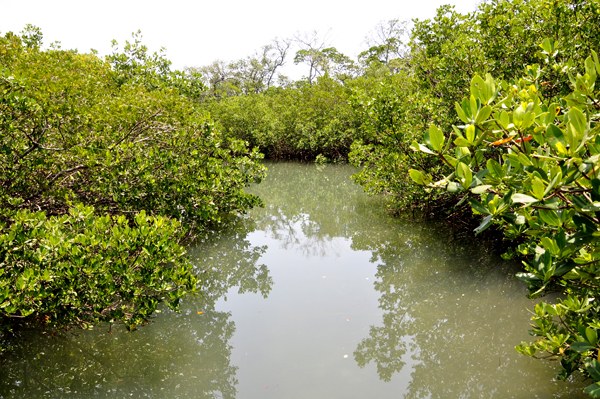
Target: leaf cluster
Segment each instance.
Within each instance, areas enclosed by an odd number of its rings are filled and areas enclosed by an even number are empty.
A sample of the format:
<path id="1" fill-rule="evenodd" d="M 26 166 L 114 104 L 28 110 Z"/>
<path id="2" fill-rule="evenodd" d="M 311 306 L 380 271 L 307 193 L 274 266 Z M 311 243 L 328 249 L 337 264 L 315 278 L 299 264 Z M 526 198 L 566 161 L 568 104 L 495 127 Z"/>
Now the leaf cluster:
<path id="1" fill-rule="evenodd" d="M 525 271 L 516 275 L 529 285 L 530 297 L 534 298 L 549 291 L 559 291 L 566 295 L 555 304 L 540 303 L 533 318 L 534 326 L 530 333 L 541 338 L 531 344 L 522 344 L 516 349 L 525 355 L 535 356 L 537 352 L 546 352 L 549 357 L 560 359 L 563 367 L 560 377 L 566 378 L 579 369 L 599 382 L 597 367 L 597 334 L 600 308 L 596 302 L 600 289 L 597 281 L 600 274 L 600 183 L 598 167 L 600 155 L 600 93 L 596 85 L 600 67 L 598 56 L 593 50 L 578 69 L 572 59 L 561 61 L 554 41 L 546 38 L 540 46 L 546 65 L 535 64 L 527 67 L 522 78 L 513 82 L 495 81 L 489 73 L 483 78 L 477 75 L 471 80 L 470 95 L 454 105 L 462 124 L 454 127 L 452 134 L 445 134 L 433 124 L 425 136 L 425 144 L 413 143 L 413 150 L 436 156 L 449 169 L 444 178 L 434 182 L 429 173 L 413 169 L 410 174 L 415 183 L 462 194 L 475 213 L 485 216 L 476 233 L 483 231 L 493 223 L 499 224 L 509 238 L 520 237 L 523 241 L 516 251 L 523 259 Z M 541 89 L 548 84 L 571 87 L 570 94 L 556 98 Z M 600 385 L 594 383 L 585 390 L 593 397 L 600 397 Z"/>
<path id="2" fill-rule="evenodd" d="M 73 324 L 87 329 L 100 322 L 123 322 L 129 329 L 144 323 L 162 301 L 176 309 L 183 295 L 196 290 L 196 278 L 191 272 L 191 264 L 186 258 L 184 249 L 173 239 L 183 233 L 180 223 L 167 218 L 147 216 L 143 211 L 137 214 L 133 224 L 123 216 L 117 217 L 95 215 L 93 207 L 77 205 L 72 207 L 67 215 L 48 217 L 42 212 L 23 210 L 11 212 L 4 211 L 3 217 L 11 221 L 10 226 L 3 226 L 0 242 L 0 311 L 3 318 L 23 318 L 32 315 L 55 328 Z"/>
<path id="3" fill-rule="evenodd" d="M 350 160 L 365 167 L 355 180 L 371 191 L 373 187 L 380 187 L 393 196 L 396 208 L 403 209 L 415 206 L 425 210 L 436 204 L 446 205 L 455 200 L 455 193 L 439 192 L 432 197 L 430 190 L 417 187 L 409 176 L 408 169 L 427 170 L 436 181 L 441 177 L 437 164 L 425 163 L 418 157 L 410 154 L 410 146 L 432 122 L 447 133 L 459 115 L 455 104 L 469 93 L 471 79 L 476 73 L 483 77 L 488 73 L 497 78 L 511 79 L 520 74 L 524 65 L 532 65 L 541 61 L 546 83 L 538 88 L 542 95 L 549 97 L 565 96 L 570 93 L 569 81 L 560 77 L 564 71 L 547 67 L 550 54 L 537 45 L 547 38 L 557 44 L 552 53 L 560 50 L 564 59 L 572 59 L 572 63 L 582 62 L 600 42 L 600 10 L 597 2 L 573 0 L 495 1 L 481 3 L 475 13 L 460 14 L 451 6 L 440 6 L 434 18 L 420 21 L 415 19 L 410 35 L 410 52 L 405 58 L 404 76 L 401 80 L 385 79 L 381 84 L 389 87 L 380 90 L 381 94 L 369 92 L 361 93 L 355 104 L 364 109 L 361 129 L 366 132 L 376 130 L 375 140 L 355 144 Z"/>

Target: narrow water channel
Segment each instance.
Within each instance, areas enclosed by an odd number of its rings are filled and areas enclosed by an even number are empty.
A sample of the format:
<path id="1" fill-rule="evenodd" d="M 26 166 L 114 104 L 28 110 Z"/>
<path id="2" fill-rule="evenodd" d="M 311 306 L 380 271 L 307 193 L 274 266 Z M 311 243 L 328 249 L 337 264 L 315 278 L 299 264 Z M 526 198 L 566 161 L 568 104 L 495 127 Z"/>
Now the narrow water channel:
<path id="1" fill-rule="evenodd" d="M 519 265 L 503 261 L 473 241 L 456 240 L 440 227 L 388 216 L 383 198 L 368 198 L 349 178 L 355 171 L 351 166 L 289 163 L 268 163 L 268 179 L 249 190 L 263 198 L 266 207 L 229 220 L 227 225 L 189 250 L 202 279 L 203 295 L 185 300 L 179 313 L 164 310 L 148 325 L 131 334 L 116 326 L 49 336 L 38 330 L 22 331 L 0 368 L 0 398 L 127 397 L 176 398 L 324 398 L 584 398 L 581 381 L 563 382 L 554 380 L 559 365 L 523 357 L 513 349 L 522 340 L 529 341 L 529 312 L 535 303 L 525 298 L 526 287 L 513 277 Z"/>

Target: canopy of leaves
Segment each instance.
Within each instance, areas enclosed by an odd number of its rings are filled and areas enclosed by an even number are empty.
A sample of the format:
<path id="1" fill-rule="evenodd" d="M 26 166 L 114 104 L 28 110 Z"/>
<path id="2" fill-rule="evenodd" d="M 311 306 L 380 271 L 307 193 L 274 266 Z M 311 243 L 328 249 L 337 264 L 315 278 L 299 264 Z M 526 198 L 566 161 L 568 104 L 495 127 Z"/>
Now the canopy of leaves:
<path id="1" fill-rule="evenodd" d="M 162 301 L 175 308 L 184 294 L 196 290 L 196 278 L 180 244 L 185 235 L 198 234 L 210 223 L 217 222 L 223 212 L 242 211 L 261 203 L 257 197 L 244 193 L 243 187 L 264 177 L 264 168 L 258 162 L 260 154 L 248 151 L 243 142 L 223 139 L 205 113 L 197 109 L 193 101 L 204 88 L 197 77 L 170 70 L 170 63 L 161 55 L 149 55 L 138 39 L 126 45 L 123 54 L 117 52 L 103 60 L 92 54 L 80 54 L 55 48 L 41 50 L 42 35 L 36 28 L 29 27 L 22 36 L 9 33 L 0 38 L 0 320 L 6 329 L 19 319 L 36 317 L 58 327 L 76 325 L 87 327 L 99 321 L 121 321 L 132 327 L 142 323 Z"/>
<path id="2" fill-rule="evenodd" d="M 501 78 L 519 76 L 524 65 L 538 62 L 539 44 L 548 37 L 560 44 L 563 57 L 583 61 L 592 49 L 597 49 L 600 44 L 600 15 L 598 2 L 592 1 L 570 0 L 492 1 L 481 4 L 473 14 L 460 14 L 451 6 L 441 6 L 433 19 L 415 21 L 410 36 L 410 53 L 406 57 L 409 65 L 399 91 L 398 80 L 388 79 L 383 81 L 380 95 L 372 96 L 370 92 L 361 93 L 355 103 L 368 118 L 362 118 L 364 132 L 371 132 L 373 119 L 378 121 L 377 135 L 369 134 L 369 141 L 355 144 L 349 160 L 366 167 L 356 177 L 356 181 L 370 190 L 376 186 L 394 196 L 396 210 L 416 206 L 423 210 L 435 208 L 438 204 L 452 204 L 454 193 L 432 193 L 429 189 L 415 188 L 408 172 L 409 168 L 429 170 L 437 181 L 442 177 L 433 166 L 425 164 L 408 150 L 413 140 L 420 138 L 426 124 L 434 123 L 447 132 L 458 116 L 454 104 L 468 94 L 471 78 L 476 72 L 483 76 L 488 73 Z M 570 88 L 564 80 L 551 78 L 557 77 L 559 72 L 548 70 L 549 83 L 539 88 L 544 93 L 551 96 L 568 95 Z"/>
<path id="3" fill-rule="evenodd" d="M 332 160 L 345 159 L 353 141 L 358 138 L 358 122 L 349 103 L 352 85 L 361 83 L 357 81 L 345 85 L 329 77 L 322 77 L 313 83 L 299 82 L 294 87 L 280 88 L 273 88 L 264 93 L 231 97 L 205 103 L 204 105 L 215 119 L 219 127 L 227 137 L 245 140 L 253 147 L 258 147 L 268 158 L 314 159 L 319 155 Z"/>

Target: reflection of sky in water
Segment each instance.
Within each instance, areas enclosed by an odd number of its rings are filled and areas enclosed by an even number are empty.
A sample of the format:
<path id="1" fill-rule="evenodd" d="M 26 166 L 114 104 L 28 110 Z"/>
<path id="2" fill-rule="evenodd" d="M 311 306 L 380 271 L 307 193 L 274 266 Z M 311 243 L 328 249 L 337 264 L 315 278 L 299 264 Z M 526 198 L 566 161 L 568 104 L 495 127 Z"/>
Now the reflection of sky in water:
<path id="1" fill-rule="evenodd" d="M 216 308 L 229 311 L 234 315 L 237 332 L 232 339 L 232 364 L 238 367 L 239 396 L 252 397 L 265 394 L 269 397 L 301 398 L 312 397 L 369 397 L 373 395 L 388 395 L 393 392 L 397 395 L 407 391 L 411 367 L 399 373 L 389 385 L 379 380 L 375 364 L 361 370 L 353 359 L 356 346 L 368 333 L 370 325 L 379 324 L 383 313 L 378 307 L 378 293 L 372 289 L 375 280 L 376 266 L 370 262 L 371 252 L 353 250 L 349 239 L 336 237 L 320 243 L 318 252 L 305 251 L 313 244 L 313 238 L 303 235 L 302 228 L 294 230 L 294 245 L 282 245 L 281 236 L 258 231 L 249 235 L 250 240 L 269 247 L 259 261 L 269 265 L 274 284 L 267 300 L 257 295 L 228 296 L 228 300 L 217 303 Z M 323 253 L 321 248 L 330 248 L 334 251 Z M 408 354 L 403 357 L 405 362 L 411 362 Z M 300 221 L 295 226 L 302 226 Z"/>
<path id="2" fill-rule="evenodd" d="M 278 226 L 277 230 L 263 231 L 254 232 L 249 235 L 249 240 L 254 243 L 260 243 L 263 237 L 270 237 L 271 244 L 289 252 L 287 256 L 294 254 L 308 259 L 304 261 L 310 261 L 310 258 L 321 257 L 340 257 L 344 248 L 340 245 L 340 241 L 336 240 L 329 236 L 319 236 L 320 225 L 310 220 L 310 215 L 306 214 L 300 214 L 293 220 L 291 220 L 283 226 Z"/>
<path id="3" fill-rule="evenodd" d="M 202 296 L 184 300 L 181 313 L 163 312 L 151 324 L 129 335 L 120 328 L 97 327 L 96 331 L 42 337 L 39 330 L 25 331 L 5 364 L 0 366 L 0 397 L 73 397 L 236 398 L 533 398 L 581 398 L 581 386 L 553 381 L 557 365 L 519 356 L 513 346 L 528 339 L 528 309 L 534 304 L 525 297 L 526 288 L 513 277 L 516 265 L 502 262 L 482 246 L 455 241 L 437 226 L 429 226 L 388 216 L 380 199 L 369 199 L 348 179 L 354 169 L 345 165 L 269 164 L 269 177 L 251 190 L 265 200 L 265 208 L 252 210 L 247 216 L 232 218 L 226 228 L 212 232 L 210 238 L 189 251 L 202 280 Z"/>

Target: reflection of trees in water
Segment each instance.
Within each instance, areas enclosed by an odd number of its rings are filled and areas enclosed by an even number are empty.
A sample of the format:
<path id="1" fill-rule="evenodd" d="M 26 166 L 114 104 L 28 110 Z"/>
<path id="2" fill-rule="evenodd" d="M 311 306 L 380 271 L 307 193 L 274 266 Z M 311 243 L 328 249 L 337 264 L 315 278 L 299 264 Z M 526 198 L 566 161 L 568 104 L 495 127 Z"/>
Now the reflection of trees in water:
<path id="1" fill-rule="evenodd" d="M 268 177 L 263 183 L 252 188 L 252 192 L 260 196 L 266 204 L 265 209 L 252 210 L 252 217 L 256 222 L 258 230 L 262 230 L 281 243 L 282 248 L 287 250 L 294 248 L 307 257 L 335 256 L 340 251 L 334 238 L 339 237 L 349 238 L 360 221 L 360 216 L 357 212 L 366 199 L 360 188 L 352 183 L 350 176 L 357 170 L 346 165 L 322 165 L 291 163 L 266 163 L 268 170 Z"/>
<path id="2" fill-rule="evenodd" d="M 372 362 L 376 365 L 380 379 L 386 382 L 408 365 L 404 362 L 409 358 L 412 374 L 406 398 L 466 398 L 475 397 L 528 398 L 548 389 L 548 385 L 555 384 L 555 397 L 570 397 L 581 393 L 581 387 L 541 379 L 538 374 L 547 364 L 520 370 L 519 381 L 509 381 L 515 374 L 511 367 L 517 367 L 515 363 L 531 361 L 520 357 L 513 348 L 519 342 L 512 342 L 510 337 L 522 336 L 523 320 L 514 320 L 514 310 L 511 306 L 515 298 L 523 298 L 527 290 L 513 275 L 520 269 L 516 264 L 501 261 L 493 251 L 467 240 L 449 241 L 443 238 L 450 236 L 444 229 L 433 226 L 425 227 L 384 223 L 377 236 L 359 233 L 353 239 L 353 248 L 373 251 L 372 261 L 379 263 L 374 287 L 380 293 L 379 306 L 384 312 L 381 326 L 370 326 L 369 336 L 358 344 L 354 356 L 359 366 L 363 367 Z"/>
<path id="3" fill-rule="evenodd" d="M 412 376 L 406 396 L 410 398 L 468 398 L 472 397 L 527 398 L 547 391 L 549 380 L 539 377 L 542 363 L 525 369 L 519 356 L 510 337 L 521 336 L 525 329 L 506 305 L 525 295 L 526 288 L 512 277 L 517 269 L 512 264 L 500 263 L 492 252 L 465 241 L 447 239 L 452 235 L 440 227 L 401 221 L 386 214 L 381 199 L 365 197 L 349 178 L 353 168 L 330 165 L 323 168 L 310 164 L 278 164 L 270 170 L 266 182 L 251 190 L 265 200 L 267 209 L 252 210 L 251 217 L 233 217 L 190 250 L 191 259 L 202 278 L 200 296 L 183 301 L 180 313 L 164 312 L 154 323 L 130 334 L 114 327 L 111 335 L 105 326 L 94 332 L 81 331 L 52 337 L 42 336 L 39 329 L 21 329 L 13 343 L 14 349 L 0 365 L 0 397 L 63 397 L 67 395 L 77 397 L 162 397 L 235 398 L 237 391 L 236 367 L 230 364 L 231 346 L 229 342 L 236 328 L 228 313 L 215 311 L 215 303 L 234 287 L 241 293 L 250 292 L 268 295 L 273 283 L 267 267 L 257 263 L 267 247 L 251 245 L 247 238 L 250 232 L 261 229 L 281 241 L 286 249 L 295 248 L 306 257 L 331 255 L 338 237 L 352 239 L 352 249 L 372 252 L 371 261 L 378 265 L 374 288 L 380 293 L 379 305 L 383 312 L 382 325 L 372 326 L 353 354 L 360 367 L 374 362 L 382 380 L 389 381 L 401 370 L 410 369 Z M 575 397 L 580 387 L 563 387 L 559 381 L 553 397 Z M 521 374 L 517 380 L 511 368 L 517 368 Z"/>
<path id="4" fill-rule="evenodd" d="M 225 296 L 231 287 L 238 287 L 238 293 L 242 294 L 247 292 L 259 293 L 266 298 L 271 289 L 273 283 L 267 265 L 257 265 L 259 258 L 266 252 L 267 246 L 254 246 L 247 240 L 247 235 L 255 230 L 256 226 L 250 219 L 232 215 L 221 227 L 210 232 L 208 237 L 202 241 L 195 244 L 189 251 L 190 256 L 201 279 L 201 296 L 207 309 L 213 309 L 216 301 Z"/>
<path id="5" fill-rule="evenodd" d="M 6 355 L 0 367 L 0 397 L 69 397 L 154 397 L 235 398 L 237 391 L 236 367 L 230 364 L 231 346 L 229 341 L 235 330 L 235 324 L 230 319 L 230 313 L 215 311 L 213 306 L 230 288 L 238 286 L 240 292 L 259 292 L 266 297 L 271 288 L 272 279 L 266 266 L 256 264 L 266 247 L 252 247 L 246 237 L 254 228 L 253 223 L 244 223 L 240 217 L 232 219 L 223 227 L 210 233 L 210 237 L 190 250 L 191 258 L 202 277 L 200 297 L 185 299 L 178 314 L 167 310 L 157 317 L 156 322 L 128 334 L 119 326 L 113 326 L 110 335 L 108 326 L 102 326 L 93 331 L 74 331 L 53 336 L 43 335 L 39 328 L 25 326 L 17 331 L 11 342 L 13 351 Z"/>
<path id="6" fill-rule="evenodd" d="M 232 347 L 228 343 L 235 329 L 229 313 L 209 311 L 199 316 L 193 309 L 186 308 L 180 315 L 170 312 L 160 318 L 159 323 L 166 323 L 168 328 L 157 331 L 156 325 L 147 326 L 134 333 L 126 333 L 121 327 L 114 327 L 109 335 L 106 325 L 94 332 L 80 331 L 49 337 L 39 335 L 39 330 L 21 332 L 25 335 L 15 343 L 14 349 L 1 367 L 0 397 L 63 397 L 68 394 L 72 397 L 140 397 L 145 396 L 210 398 L 215 397 L 232 398 L 236 396 L 236 368 L 228 364 Z"/>
<path id="7" fill-rule="evenodd" d="M 323 235 L 319 234 L 320 226 L 315 222 L 310 220 L 310 215 L 300 214 L 288 219 L 284 218 L 275 226 L 271 226 L 267 232 L 273 239 L 278 241 L 280 249 L 289 250 L 294 249 L 304 257 L 308 258 L 313 257 L 323 257 L 328 256 L 339 257 L 341 249 L 339 242 L 329 235 Z"/>
<path id="8" fill-rule="evenodd" d="M 366 198 L 349 178 L 353 170 L 347 167 L 283 164 L 269 164 L 268 180 L 251 190 L 264 200 L 267 208 L 251 212 L 258 227 L 282 242 L 285 248 L 299 248 L 305 256 L 329 254 L 328 244 L 336 237 L 352 239 L 352 249 L 372 252 L 371 262 L 379 264 L 374 287 L 380 294 L 380 307 L 384 312 L 381 326 L 372 326 L 367 337 L 358 344 L 354 356 L 360 367 L 374 362 L 381 380 L 389 381 L 403 369 L 410 366 L 411 378 L 406 396 L 413 398 L 465 398 L 469 397 L 528 398 L 547 391 L 550 380 L 538 378 L 547 365 L 538 363 L 523 368 L 523 362 L 529 362 L 514 351 L 514 337 L 524 340 L 527 320 L 515 320 L 514 303 L 523 308 L 532 305 L 525 301 L 515 302 L 515 298 L 525 299 L 526 289 L 514 276 L 520 266 L 499 260 L 494 250 L 500 243 L 496 241 L 482 242 L 479 236 L 475 246 L 469 233 L 456 235 L 445 225 L 434 225 L 390 217 L 385 211 L 385 201 L 380 198 Z M 571 397 L 580 392 L 580 387 L 564 386 L 559 381 L 554 387 L 554 397 Z M 511 381 L 516 374 L 512 367 L 520 371 L 520 381 Z"/>
<path id="9" fill-rule="evenodd" d="M 298 243 L 297 248 L 299 252 L 301 252 L 304 257 L 333 257 L 337 258 L 341 256 L 342 247 L 339 241 L 333 239 L 333 237 L 327 237 L 323 239 L 319 239 L 314 236 L 307 236 L 302 242 Z"/>

